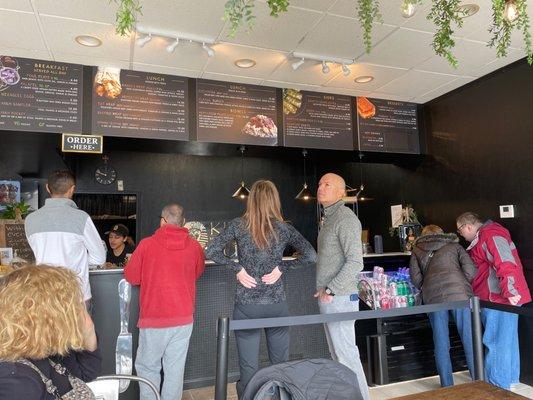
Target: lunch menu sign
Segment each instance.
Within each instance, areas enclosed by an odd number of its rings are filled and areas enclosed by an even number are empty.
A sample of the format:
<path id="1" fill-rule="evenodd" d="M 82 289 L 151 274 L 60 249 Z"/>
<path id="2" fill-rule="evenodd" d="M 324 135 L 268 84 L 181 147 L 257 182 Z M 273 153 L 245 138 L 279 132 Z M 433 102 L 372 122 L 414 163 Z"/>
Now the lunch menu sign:
<path id="1" fill-rule="evenodd" d="M 126 137 L 242 144 L 340 150 L 420 154 L 418 105 L 406 102 L 305 91 L 288 88 L 284 90 L 265 86 L 197 79 L 108 67 L 85 67 L 81 65 L 36 60 L 0 55 L 0 130 L 85 134 Z M 101 143 L 65 143 L 74 146 L 90 146 L 83 151 L 101 151 Z M 88 104 L 83 104 L 84 97 Z"/>

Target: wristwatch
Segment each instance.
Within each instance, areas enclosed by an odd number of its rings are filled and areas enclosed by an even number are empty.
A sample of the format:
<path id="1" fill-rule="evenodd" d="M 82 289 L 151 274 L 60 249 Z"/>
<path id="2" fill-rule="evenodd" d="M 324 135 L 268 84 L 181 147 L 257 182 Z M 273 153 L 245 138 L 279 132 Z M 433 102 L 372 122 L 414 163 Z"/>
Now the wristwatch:
<path id="1" fill-rule="evenodd" d="M 326 294 L 331 296 L 335 296 L 335 294 L 327 287 L 325 287 L 325 292 Z"/>

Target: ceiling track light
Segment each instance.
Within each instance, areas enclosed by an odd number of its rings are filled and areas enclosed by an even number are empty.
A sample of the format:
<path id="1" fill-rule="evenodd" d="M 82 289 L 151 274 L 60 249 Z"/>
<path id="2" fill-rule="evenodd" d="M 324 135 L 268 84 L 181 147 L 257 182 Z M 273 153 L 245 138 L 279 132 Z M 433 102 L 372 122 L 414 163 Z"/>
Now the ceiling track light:
<path id="1" fill-rule="evenodd" d="M 302 58 L 301 59 L 291 64 L 293 70 L 297 70 L 300 66 L 304 64 L 305 60 L 306 59 Z"/>
<path id="2" fill-rule="evenodd" d="M 351 71 L 346 64 L 342 64 L 342 71 L 344 76 L 349 76 L 351 72 Z"/>
<path id="3" fill-rule="evenodd" d="M 202 47 L 207 53 L 208 57 L 213 57 L 215 53 L 215 51 L 209 46 L 204 42 L 202 43 Z"/>
<path id="4" fill-rule="evenodd" d="M 140 47 L 142 47 L 150 41 L 151 41 L 152 37 L 152 35 L 150 34 L 148 34 L 143 37 L 138 39 L 137 41 L 137 45 Z"/>
<path id="5" fill-rule="evenodd" d="M 323 74 L 328 74 L 330 72 L 330 68 L 327 64 L 326 61 L 322 61 L 322 70 Z"/>
<path id="6" fill-rule="evenodd" d="M 166 47 L 166 51 L 169 53 L 173 53 L 178 45 L 179 45 L 179 38 L 175 38 L 177 39 Z"/>

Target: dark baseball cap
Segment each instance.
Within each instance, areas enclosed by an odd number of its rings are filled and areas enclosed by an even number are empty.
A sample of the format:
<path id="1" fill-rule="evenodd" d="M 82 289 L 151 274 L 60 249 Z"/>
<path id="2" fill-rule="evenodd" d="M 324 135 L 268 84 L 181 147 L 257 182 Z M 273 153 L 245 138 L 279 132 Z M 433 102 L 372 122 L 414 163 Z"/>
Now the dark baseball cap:
<path id="1" fill-rule="evenodd" d="M 129 235 L 129 230 L 125 225 L 121 224 L 117 224 L 113 226 L 110 231 L 105 232 L 106 236 L 107 235 L 111 233 L 114 233 L 118 235 L 123 236 L 125 237 Z"/>

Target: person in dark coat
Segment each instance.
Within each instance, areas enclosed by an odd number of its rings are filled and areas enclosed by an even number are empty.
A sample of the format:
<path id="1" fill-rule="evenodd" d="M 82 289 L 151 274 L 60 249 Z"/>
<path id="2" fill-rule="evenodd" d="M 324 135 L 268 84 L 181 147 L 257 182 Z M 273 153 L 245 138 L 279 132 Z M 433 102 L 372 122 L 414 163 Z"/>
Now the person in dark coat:
<path id="1" fill-rule="evenodd" d="M 413 285 L 421 290 L 422 299 L 424 304 L 434 304 L 438 303 L 469 300 L 473 295 L 471 283 L 477 272 L 476 267 L 464 248 L 458 244 L 459 238 L 454 234 L 445 234 L 441 228 L 435 225 L 427 225 L 422 232 L 422 236 L 417 239 L 414 244 L 410 261 L 410 274 Z M 448 310 L 433 312 L 428 314 L 433 331 L 435 359 L 442 387 L 453 386 L 452 366 L 449 352 L 450 346 L 448 325 L 450 313 L 455 322 L 462 341 L 467 363 L 471 376 L 474 377 L 473 353 L 470 308 Z"/>

